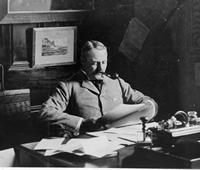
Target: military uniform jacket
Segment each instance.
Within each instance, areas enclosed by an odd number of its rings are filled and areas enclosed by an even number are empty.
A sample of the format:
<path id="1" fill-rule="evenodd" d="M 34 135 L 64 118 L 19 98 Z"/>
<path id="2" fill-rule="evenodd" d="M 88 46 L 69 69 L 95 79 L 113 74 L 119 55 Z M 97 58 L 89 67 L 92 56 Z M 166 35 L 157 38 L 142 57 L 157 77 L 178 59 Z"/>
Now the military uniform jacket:
<path id="1" fill-rule="evenodd" d="M 58 85 L 55 90 L 46 102 L 44 102 L 41 110 L 40 119 L 51 124 L 56 124 L 72 132 L 76 129 L 77 125 L 81 118 L 86 118 L 84 119 L 90 118 L 97 119 L 107 112 L 111 110 L 115 107 L 122 103 L 127 104 L 138 104 L 142 102 L 147 99 L 151 99 L 140 92 L 136 90 L 131 88 L 130 85 L 120 78 L 113 79 L 105 75 L 103 82 L 101 91 L 99 91 L 93 83 L 87 79 L 87 77 L 84 73 L 80 71 L 76 75 L 72 77 L 70 81 L 61 81 Z"/>

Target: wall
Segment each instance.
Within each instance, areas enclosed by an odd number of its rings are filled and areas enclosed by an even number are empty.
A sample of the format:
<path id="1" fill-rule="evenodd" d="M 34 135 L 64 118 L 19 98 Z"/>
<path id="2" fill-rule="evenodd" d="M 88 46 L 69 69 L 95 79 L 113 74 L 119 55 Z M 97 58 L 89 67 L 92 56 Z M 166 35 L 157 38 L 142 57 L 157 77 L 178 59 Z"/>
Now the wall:
<path id="1" fill-rule="evenodd" d="M 78 25 L 77 43 L 78 49 L 77 53 L 79 57 L 80 48 L 84 41 L 88 39 L 96 39 L 105 43 L 108 47 L 110 60 L 108 68 L 109 72 L 118 72 L 120 76 L 130 83 L 134 87 L 142 91 L 146 94 L 152 97 L 158 102 L 160 109 L 158 119 L 169 116 L 178 110 L 195 110 L 199 111 L 199 102 L 200 96 L 198 93 L 200 81 L 199 73 L 199 23 L 199 16 L 198 11 L 200 7 L 198 0 L 187 0 L 183 1 L 173 0 L 167 0 L 163 1 L 157 0 L 94 0 L 95 10 L 80 20 L 55 23 L 41 23 L 45 26 L 52 26 L 74 25 Z M 71 66 L 53 67 L 48 67 L 34 70 L 8 71 L 7 66 L 10 61 L 9 47 L 8 49 L 10 30 L 13 26 L 9 25 L 1 25 L 0 52 L 0 60 L 6 67 L 6 78 L 5 87 L 8 89 L 27 88 L 31 88 L 31 101 L 33 105 L 38 104 L 44 101 L 51 88 L 57 80 L 68 77 L 77 70 L 79 66 L 79 62 L 75 65 Z M 130 21 L 134 16 L 150 29 L 141 49 L 133 48 L 135 60 L 132 60 L 118 50 Z M 42 24 L 32 24 L 25 25 L 20 25 L 26 29 L 39 26 Z M 179 3 L 178 9 L 175 9 Z"/>
<path id="2" fill-rule="evenodd" d="M 179 70 L 183 45 L 182 40 L 184 41 L 185 37 L 181 38 L 184 34 L 185 22 L 185 9 L 183 9 L 186 5 L 182 4 L 178 7 L 181 9 L 176 9 L 178 2 L 175 0 L 169 0 L 165 1 L 153 0 L 116 1 L 110 0 L 105 1 L 101 0 L 102 1 L 96 1 L 96 8 L 94 17 L 89 20 L 87 26 L 84 30 L 94 30 L 87 34 L 84 34 L 90 38 L 98 39 L 104 42 L 108 46 L 110 61 L 108 71 L 117 72 L 135 88 L 154 98 L 158 103 L 160 109 L 158 119 L 167 117 L 179 109 L 184 109 L 181 105 L 179 89 L 179 78 L 180 80 Z M 135 17 L 145 25 L 149 29 L 149 33 L 145 39 L 141 49 L 139 49 L 132 45 L 131 50 L 131 57 L 119 51 L 119 47 L 130 22 Z"/>
<path id="3" fill-rule="evenodd" d="M 83 18 L 75 17 L 72 22 L 71 20 L 63 22 L 55 22 L 29 23 L 23 23 L 5 24 L 1 25 L 0 34 L 1 38 L 0 47 L 0 63 L 4 64 L 5 72 L 5 89 L 20 89 L 29 88 L 31 91 L 31 101 L 32 105 L 38 105 L 42 103 L 46 98 L 58 80 L 67 78 L 71 76 L 78 69 L 79 65 L 79 58 L 76 59 L 76 64 L 71 65 L 55 66 L 49 66 L 34 68 L 31 67 L 29 62 L 32 58 L 32 29 L 40 27 L 56 27 L 73 26 L 77 26 L 78 29 L 77 34 L 78 39 L 77 42 L 77 52 L 79 55 L 79 38 L 82 38 L 79 34 L 80 28 L 79 30 L 80 25 L 85 25 L 81 23 L 82 19 Z"/>
<path id="4" fill-rule="evenodd" d="M 146 94 L 154 98 L 159 103 L 159 114 L 156 119 L 167 118 L 172 115 L 178 110 L 185 110 L 183 111 L 193 110 L 200 111 L 199 102 L 200 96 L 198 92 L 199 88 L 200 75 L 199 72 L 199 23 L 199 0 L 186 0 L 182 1 L 174 0 L 168 0 L 164 1 L 156 0 L 114 1 L 110 0 L 102 1 L 96 1 L 96 8 L 94 17 L 89 22 L 85 30 L 94 30 L 86 35 L 87 37 L 102 40 L 109 48 L 111 61 L 109 64 L 109 71 L 116 71 L 127 81 L 134 87 L 142 91 Z M 145 40 L 141 49 L 136 48 L 132 45 L 132 56 L 127 56 L 123 53 L 119 51 L 119 47 L 130 21 L 135 17 L 140 20 L 145 26 L 149 28 L 149 33 Z M 133 57 L 133 61 L 129 58 Z"/>

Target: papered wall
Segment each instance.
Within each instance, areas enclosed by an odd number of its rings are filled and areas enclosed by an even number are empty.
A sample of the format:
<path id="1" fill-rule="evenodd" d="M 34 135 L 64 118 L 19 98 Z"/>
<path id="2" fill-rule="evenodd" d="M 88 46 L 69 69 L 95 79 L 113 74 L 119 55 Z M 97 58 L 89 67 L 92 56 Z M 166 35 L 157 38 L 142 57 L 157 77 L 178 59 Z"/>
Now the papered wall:
<path id="1" fill-rule="evenodd" d="M 164 1 L 156 0 L 95 0 L 94 3 L 95 10 L 90 13 L 80 20 L 73 21 L 33 24 L 25 23 L 17 26 L 26 28 L 42 26 L 78 26 L 77 41 L 77 65 L 54 67 L 26 70 L 8 71 L 7 66 L 12 57 L 8 55 L 10 49 L 6 47 L 10 44 L 9 38 L 13 36 L 4 32 L 12 33 L 6 28 L 15 29 L 16 25 L 2 25 L 0 30 L 1 34 L 0 43 L 0 61 L 6 66 L 6 76 L 5 85 L 6 89 L 31 88 L 31 101 L 33 105 L 41 104 L 44 101 L 50 90 L 57 80 L 68 77 L 78 69 L 79 65 L 80 46 L 88 39 L 96 39 L 103 42 L 108 48 L 110 61 L 108 67 L 108 72 L 117 72 L 135 88 L 154 98 L 158 102 L 160 109 L 158 119 L 167 117 L 179 110 L 193 110 L 200 111 L 200 96 L 198 92 L 200 83 L 200 63 L 199 55 L 200 51 L 199 30 L 199 20 L 200 0 L 187 0 L 183 1 L 173 0 L 166 0 Z M 120 50 L 124 39 L 127 50 Z M 124 37 L 128 31 L 131 36 Z M 135 23 L 137 27 L 130 27 L 134 25 Z"/>

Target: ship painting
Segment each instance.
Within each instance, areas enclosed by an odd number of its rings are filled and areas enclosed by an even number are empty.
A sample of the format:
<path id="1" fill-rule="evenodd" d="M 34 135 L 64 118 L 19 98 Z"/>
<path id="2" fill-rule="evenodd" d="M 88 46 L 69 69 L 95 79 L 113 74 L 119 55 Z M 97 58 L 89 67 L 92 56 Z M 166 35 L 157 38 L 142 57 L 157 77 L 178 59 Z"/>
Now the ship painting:
<path id="1" fill-rule="evenodd" d="M 61 55 L 66 55 L 68 51 L 68 45 L 67 47 L 66 43 L 62 42 L 56 42 L 56 40 L 50 40 L 50 39 L 45 37 L 45 38 L 42 39 L 42 56 L 46 56 Z"/>

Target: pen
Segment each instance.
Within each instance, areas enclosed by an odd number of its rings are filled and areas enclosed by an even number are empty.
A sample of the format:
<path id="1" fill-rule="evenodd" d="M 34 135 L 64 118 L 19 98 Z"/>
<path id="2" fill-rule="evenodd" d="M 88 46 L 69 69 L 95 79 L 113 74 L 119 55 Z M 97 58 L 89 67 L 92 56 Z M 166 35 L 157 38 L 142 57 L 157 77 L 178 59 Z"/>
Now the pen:
<path id="1" fill-rule="evenodd" d="M 71 139 L 67 137 L 68 138 L 64 138 L 63 142 L 60 144 L 65 144 Z"/>

